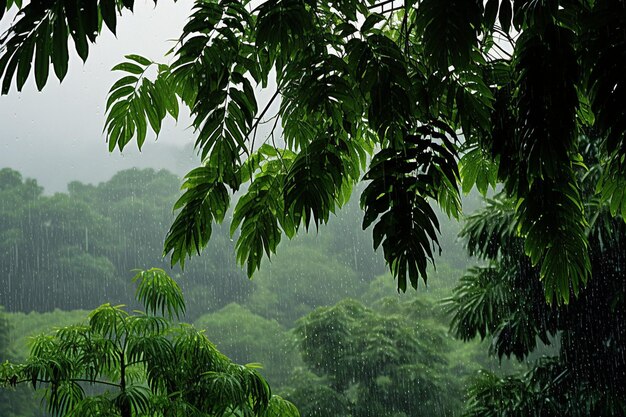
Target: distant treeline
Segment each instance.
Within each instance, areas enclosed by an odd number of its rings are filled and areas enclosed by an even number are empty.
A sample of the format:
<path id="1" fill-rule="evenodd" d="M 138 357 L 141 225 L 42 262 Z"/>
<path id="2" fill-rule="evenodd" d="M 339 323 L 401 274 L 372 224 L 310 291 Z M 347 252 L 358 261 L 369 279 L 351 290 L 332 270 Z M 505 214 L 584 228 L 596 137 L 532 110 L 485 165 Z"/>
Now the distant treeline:
<path id="1" fill-rule="evenodd" d="M 93 308 L 104 301 L 132 303 L 131 289 L 127 280 L 131 269 L 153 267 L 170 268 L 162 255 L 163 241 L 173 217 L 172 207 L 179 195 L 180 179 L 166 170 L 134 169 L 119 172 L 108 181 L 95 185 L 73 182 L 68 185 L 68 192 L 46 196 L 35 180 L 23 178 L 19 172 L 7 168 L 0 170 L 0 302 L 8 311 L 49 311 L 57 308 L 65 310 Z M 278 255 L 265 265 L 251 283 L 235 262 L 234 245 L 225 226 L 218 226 L 202 255 L 187 262 L 184 272 L 177 268 L 172 273 L 184 288 L 192 318 L 208 311 L 215 311 L 232 302 L 245 302 L 255 293 L 256 300 L 249 300 L 260 309 L 277 310 L 272 303 L 291 304 L 292 311 L 282 310 L 276 318 L 284 322 L 291 322 L 314 307 L 332 304 L 346 296 L 356 296 L 364 290 L 363 285 L 386 271 L 381 255 L 373 252 L 370 231 L 361 230 L 362 213 L 355 198 L 327 226 L 281 245 Z M 462 271 L 467 259 L 462 249 L 454 243 L 459 225 L 454 222 L 441 222 L 446 257 L 437 265 L 440 271 Z M 439 273 L 431 281 L 438 287 L 440 275 L 451 285 L 458 276 L 452 277 Z"/>
<path id="2" fill-rule="evenodd" d="M 95 307 L 105 301 L 127 303 L 132 301 L 131 288 L 127 279 L 132 269 L 156 266 L 168 268 L 168 260 L 162 257 L 163 239 L 173 218 L 172 207 L 179 195 L 180 178 L 164 170 L 134 169 L 120 172 L 107 182 L 95 186 L 72 181 L 68 186 L 68 192 L 47 196 L 33 179 L 25 179 L 15 170 L 3 169 L 0 173 L 0 303 L 9 311 L 49 311 L 55 308 L 66 310 Z M 334 273 L 338 285 L 348 288 L 382 273 L 385 268 L 380 258 L 373 255 L 368 234 L 358 227 L 357 212 L 344 212 L 331 224 L 332 230 L 324 230 L 318 235 L 298 239 L 298 244 L 288 242 L 280 249 L 286 259 L 296 257 L 309 263 L 300 269 L 312 275 L 303 279 L 312 287 L 291 278 L 280 282 L 258 279 L 251 283 L 234 260 L 233 243 L 225 226 L 216 228 L 211 241 L 202 256 L 191 259 L 186 265 L 184 272 L 177 268 L 173 273 L 185 289 L 191 316 L 218 309 L 231 302 L 246 300 L 261 281 L 269 287 L 283 286 L 285 296 L 303 291 L 308 299 L 302 302 L 314 306 L 327 304 L 309 291 L 319 287 L 315 277 Z M 348 290 L 336 293 L 336 297 L 352 294 Z M 275 268 L 268 266 L 266 273 L 275 272 Z"/>

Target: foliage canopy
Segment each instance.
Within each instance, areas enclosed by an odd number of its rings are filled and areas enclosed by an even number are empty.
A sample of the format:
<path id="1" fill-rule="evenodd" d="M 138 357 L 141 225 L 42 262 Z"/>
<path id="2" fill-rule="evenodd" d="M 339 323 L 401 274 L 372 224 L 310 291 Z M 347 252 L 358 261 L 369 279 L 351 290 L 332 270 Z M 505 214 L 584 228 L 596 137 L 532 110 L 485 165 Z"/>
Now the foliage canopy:
<path id="1" fill-rule="evenodd" d="M 622 382 L 626 377 L 626 363 L 625 359 L 626 331 L 621 321 L 626 311 L 626 286 L 624 282 L 625 261 L 623 243 L 626 238 L 626 225 L 621 219 L 613 218 L 609 207 L 604 207 L 593 191 L 598 179 L 608 167 L 602 166 L 594 156 L 598 150 L 589 145 L 586 150 L 588 160 L 594 162 L 585 176 L 580 177 L 590 228 L 588 235 L 592 276 L 587 289 L 567 306 L 558 308 L 542 303 L 543 291 L 537 278 L 541 272 L 524 253 L 525 241 L 515 234 L 511 219 L 515 216 L 515 202 L 501 194 L 493 198 L 484 209 L 470 217 L 463 231 L 469 252 L 488 261 L 486 266 L 471 269 L 460 282 L 449 301 L 453 314 L 452 329 L 462 340 L 490 337 L 492 352 L 500 357 L 513 355 L 521 361 L 538 349 L 539 341 L 548 344 L 559 341 L 558 356 L 539 360 L 527 373 L 502 378 L 487 372 L 480 374 L 470 389 L 465 414 L 469 416 L 548 416 L 557 415 L 580 416 L 594 415 L 617 416 L 626 414 L 626 390 Z"/>
<path id="2" fill-rule="evenodd" d="M 202 165 L 188 174 L 175 209 L 179 211 L 164 243 L 174 265 L 206 246 L 214 223 L 223 221 L 233 193 L 246 187 L 234 210 L 231 230 L 238 233 L 237 258 L 253 274 L 263 258 L 275 252 L 283 234 L 291 238 L 298 230 L 323 223 L 349 198 L 353 184 L 365 179 L 369 184 L 361 196 L 365 227 L 373 226 L 374 247 L 382 246 L 385 258 L 402 291 L 426 277 L 426 266 L 437 249 L 439 223 L 430 205 L 434 201 L 453 217 L 460 214 L 459 184 L 466 190 L 475 184 L 482 192 L 500 180 L 514 203 L 514 233 L 525 238 L 524 251 L 538 268 L 547 300 L 566 304 L 586 283 L 591 271 L 585 211 L 576 170 L 585 169 L 578 137 L 587 130 L 594 130 L 605 172 L 596 182 L 598 194 L 610 204 L 612 215 L 624 217 L 626 210 L 626 111 L 626 83 L 622 65 L 626 60 L 626 4 L 620 0 L 455 0 L 357 1 L 273 0 L 258 2 L 227 0 L 197 0 L 169 63 L 157 63 L 136 54 L 114 68 L 124 74 L 109 91 L 105 129 L 110 149 L 122 149 L 134 140 L 141 148 L 149 129 L 158 134 L 164 117 L 178 118 L 180 104 L 190 108 Z M 51 66 L 61 81 L 67 73 L 70 36 L 80 58 L 87 59 L 90 45 L 104 28 L 115 33 L 119 13 L 133 8 L 133 0 L 53 0 L 48 2 L 5 0 L 0 1 L 0 17 L 10 8 L 19 8 L 18 16 L 0 40 L 0 74 L 3 94 L 9 91 L 13 79 L 20 91 L 32 71 L 38 88 L 45 86 Z M 282 141 L 257 137 L 258 127 L 277 98 L 281 101 L 275 123 L 282 126 Z M 267 87 L 274 73 L 277 90 L 267 106 L 258 106 L 256 87 Z"/>

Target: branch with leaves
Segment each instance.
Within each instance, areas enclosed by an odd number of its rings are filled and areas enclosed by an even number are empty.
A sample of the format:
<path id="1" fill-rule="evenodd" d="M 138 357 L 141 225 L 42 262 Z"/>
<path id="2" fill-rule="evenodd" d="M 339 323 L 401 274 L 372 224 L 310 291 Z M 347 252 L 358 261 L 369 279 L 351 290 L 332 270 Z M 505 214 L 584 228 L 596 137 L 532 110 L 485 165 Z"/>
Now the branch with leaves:
<path id="1" fill-rule="evenodd" d="M 348 1 L 313 2 L 300 0 L 276 0 L 254 3 L 225 0 L 197 1 L 166 66 L 135 55 L 114 69 L 127 72 L 110 91 L 105 129 L 110 148 L 122 149 L 134 139 L 142 147 L 148 127 L 157 134 L 166 115 L 177 117 L 180 103 L 191 110 L 202 167 L 211 171 L 210 181 L 185 181 L 186 196 L 176 208 L 180 210 L 167 239 L 166 250 L 175 264 L 206 247 L 213 223 L 221 221 L 233 195 L 248 186 L 247 202 L 269 191 L 250 186 L 266 172 L 244 167 L 257 164 L 256 130 L 268 107 L 259 111 L 256 94 L 275 76 L 280 104 L 276 122 L 281 124 L 283 141 L 270 143 L 276 155 L 295 154 L 293 165 L 283 164 L 286 181 L 273 181 L 272 208 L 258 204 L 260 222 L 240 223 L 238 261 L 254 273 L 263 257 L 275 253 L 281 236 L 310 223 L 323 224 L 347 199 L 353 184 L 363 180 L 376 149 L 396 158 L 413 145 L 403 142 L 418 128 L 437 122 L 436 133 L 462 139 L 437 156 L 446 160 L 447 151 L 454 151 L 448 167 L 456 172 L 461 157 L 461 176 L 429 179 L 439 190 L 405 204 L 391 195 L 390 206 L 402 207 L 425 224 L 432 219 L 417 201 L 441 205 L 452 218 L 460 216 L 458 185 L 467 191 L 476 184 L 482 193 L 496 182 L 503 183 L 508 196 L 516 201 L 516 217 L 527 240 L 526 252 L 540 268 L 548 302 L 566 303 L 584 287 L 590 273 L 584 209 L 576 170 L 583 169 L 578 138 L 585 129 L 595 129 L 602 143 L 602 160 L 611 161 L 597 191 L 616 216 L 626 207 L 626 193 L 615 192 L 624 179 L 623 160 L 626 153 L 626 83 L 621 63 L 626 61 L 626 6 L 622 0 L 550 2 L 500 0 Z M 3 93 L 7 93 L 14 79 L 21 90 L 33 67 L 38 88 L 45 86 L 50 61 L 59 79 L 65 76 L 69 57 L 68 40 L 71 35 L 78 55 L 84 60 L 103 25 L 113 32 L 119 11 L 133 8 L 132 0 L 61 0 L 47 3 L 33 2 L 21 8 L 15 22 L 0 40 L 0 75 Z M 411 282 L 416 282 L 430 254 L 420 244 L 408 262 L 400 245 L 418 238 L 398 235 L 388 236 L 386 257 L 391 267 L 405 263 Z M 538 233 L 538 224 L 559 227 L 559 233 Z M 557 202 L 546 210 L 543 204 L 548 197 Z M 557 265 L 565 260 L 574 262 L 572 268 Z M 438 245 L 436 233 L 426 247 Z M 22 6 L 11 1 L 0 8 Z"/>

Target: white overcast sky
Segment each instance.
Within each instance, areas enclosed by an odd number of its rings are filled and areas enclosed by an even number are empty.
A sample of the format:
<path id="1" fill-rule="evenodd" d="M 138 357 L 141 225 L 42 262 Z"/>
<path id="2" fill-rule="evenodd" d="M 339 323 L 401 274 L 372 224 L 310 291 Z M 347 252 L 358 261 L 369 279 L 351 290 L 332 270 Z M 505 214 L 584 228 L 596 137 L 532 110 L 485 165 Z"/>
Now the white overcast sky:
<path id="1" fill-rule="evenodd" d="M 105 28 L 95 45 L 91 45 L 88 61 L 84 65 L 72 49 L 69 71 L 61 86 L 52 71 L 47 85 L 41 93 L 36 90 L 32 75 L 21 93 L 17 93 L 14 86 L 8 95 L 0 97 L 0 168 L 9 167 L 19 170 L 24 176 L 33 177 L 50 192 L 63 191 L 68 181 L 98 182 L 108 179 L 115 171 L 133 166 L 163 166 L 180 173 L 198 161 L 193 152 L 188 152 L 190 159 L 181 164 L 179 148 L 193 142 L 193 133 L 189 127 L 189 119 L 183 118 L 177 123 L 167 122 L 156 143 L 149 135 L 141 155 L 131 143 L 122 156 L 118 151 L 110 155 L 102 131 L 104 120 L 104 105 L 108 89 L 120 75 L 109 70 L 127 54 L 136 53 L 161 61 L 165 53 L 173 44 L 170 40 L 178 38 L 191 9 L 192 1 L 180 0 L 175 4 L 170 0 L 163 0 L 155 7 L 152 1 L 138 0 L 133 14 L 127 13 L 118 19 L 117 39 Z M 3 32 L 9 23 L 5 17 L 0 28 Z"/>

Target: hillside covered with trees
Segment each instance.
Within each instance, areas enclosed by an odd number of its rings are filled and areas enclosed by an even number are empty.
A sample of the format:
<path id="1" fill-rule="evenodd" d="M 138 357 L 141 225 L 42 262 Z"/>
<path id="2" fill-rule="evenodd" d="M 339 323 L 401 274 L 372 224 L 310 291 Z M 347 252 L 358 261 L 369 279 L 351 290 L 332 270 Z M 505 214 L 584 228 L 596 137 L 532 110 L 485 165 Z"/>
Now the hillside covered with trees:
<path id="1" fill-rule="evenodd" d="M 483 366 L 499 373 L 498 362 L 488 358 L 485 346 L 475 343 L 468 345 L 454 339 L 448 332 L 448 316 L 437 300 L 449 293 L 468 260 L 456 238 L 460 225 L 452 222 L 444 229 L 449 260 L 442 258 L 436 273 L 440 277 L 428 291 L 425 286 L 418 296 L 396 294 L 392 278 L 385 273 L 384 260 L 372 250 L 371 237 L 360 229 L 357 206 L 351 205 L 319 232 L 298 237 L 250 280 L 229 256 L 233 243 L 226 229 L 216 229 L 214 243 L 218 247 L 187 263 L 184 272 L 177 268 L 171 271 L 182 287 L 187 303 L 186 320 L 193 321 L 223 353 L 238 363 L 259 362 L 274 390 L 295 402 L 303 416 L 334 416 L 336 399 L 343 403 L 345 416 L 360 413 L 357 386 L 363 396 L 376 394 L 376 408 L 428 415 L 427 410 L 436 404 L 446 416 L 459 414 L 468 377 Z M 3 224 L 3 289 L 12 286 L 20 291 L 3 292 L 3 359 L 24 360 L 28 353 L 27 336 L 49 333 L 52 329 L 84 322 L 87 312 L 105 302 L 139 307 L 132 297 L 133 285 L 128 279 L 132 269 L 152 264 L 170 269 L 162 256 L 162 239 L 173 214 L 168 208 L 177 197 L 178 179 L 167 171 L 133 170 L 120 172 L 108 181 L 93 186 L 76 182 L 68 184 L 68 192 L 48 196 L 34 180 L 22 178 L 17 171 L 2 169 L 3 217 L 12 220 Z M 2 391 L 8 408 L 15 417 L 39 416 L 38 400 L 34 402 L 27 387 L 18 387 L 18 392 Z M 424 400 L 437 392 L 437 397 L 417 408 L 415 402 L 394 406 L 400 393 L 395 391 L 409 382 L 412 373 L 424 384 L 413 394 Z M 322 369 L 313 357 L 326 357 L 333 350 L 346 359 Z M 360 377 L 376 383 L 367 388 L 351 372 L 362 368 L 366 362 L 371 362 L 372 370 Z M 359 359 L 340 349 L 361 350 L 371 342 L 371 350 Z M 43 239 L 34 242 L 30 236 L 39 236 Z M 389 358 L 388 349 L 398 350 Z"/>

